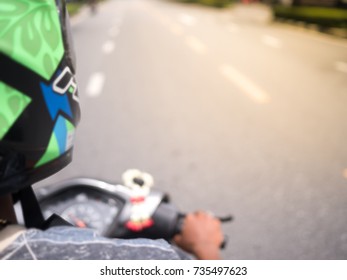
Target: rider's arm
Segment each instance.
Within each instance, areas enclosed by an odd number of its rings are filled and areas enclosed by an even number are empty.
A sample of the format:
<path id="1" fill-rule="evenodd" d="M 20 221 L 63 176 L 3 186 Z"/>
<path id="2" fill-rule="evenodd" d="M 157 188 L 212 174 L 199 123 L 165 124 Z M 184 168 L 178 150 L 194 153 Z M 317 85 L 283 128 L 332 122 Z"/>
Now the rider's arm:
<path id="1" fill-rule="evenodd" d="M 220 246 L 223 241 L 223 236 L 220 221 L 212 216 L 204 212 L 198 212 L 196 213 L 187 215 L 184 221 L 181 233 L 175 236 L 174 240 L 177 245 L 186 251 L 195 255 L 199 259 L 220 259 Z"/>

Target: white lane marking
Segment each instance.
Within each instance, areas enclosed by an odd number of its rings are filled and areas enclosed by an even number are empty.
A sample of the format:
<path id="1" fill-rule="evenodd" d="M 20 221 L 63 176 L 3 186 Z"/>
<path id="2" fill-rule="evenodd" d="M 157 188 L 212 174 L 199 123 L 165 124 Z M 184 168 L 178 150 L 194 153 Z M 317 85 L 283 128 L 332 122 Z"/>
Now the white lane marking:
<path id="1" fill-rule="evenodd" d="M 187 36 L 186 38 L 186 42 L 190 48 L 194 51 L 199 54 L 203 54 L 207 53 L 207 47 L 198 39 L 192 36 Z"/>
<path id="2" fill-rule="evenodd" d="M 345 179 L 347 179 L 347 168 L 343 170 L 342 174 Z"/>
<path id="3" fill-rule="evenodd" d="M 105 76 L 104 74 L 100 72 L 95 72 L 90 78 L 87 85 L 86 92 L 87 96 L 92 97 L 97 97 L 101 95 L 105 81 Z"/>
<path id="4" fill-rule="evenodd" d="M 338 71 L 345 73 L 347 73 L 347 64 L 346 62 L 338 61 L 336 63 L 335 61 L 335 66 Z"/>
<path id="5" fill-rule="evenodd" d="M 262 36 L 262 41 L 264 44 L 273 48 L 280 48 L 282 45 L 281 41 L 277 38 L 269 35 L 266 35 Z"/>
<path id="6" fill-rule="evenodd" d="M 170 24 L 170 29 L 173 34 L 174 32 L 174 34 L 179 36 L 183 34 L 183 30 L 181 26 L 177 24 L 173 23 Z"/>
<path id="7" fill-rule="evenodd" d="M 102 49 L 102 50 L 105 54 L 109 54 L 113 52 L 115 48 L 115 43 L 112 41 L 107 41 L 103 44 Z"/>
<path id="8" fill-rule="evenodd" d="M 232 33 L 238 33 L 240 29 L 240 28 L 237 24 L 233 23 L 231 23 L 227 26 L 227 30 Z"/>
<path id="9" fill-rule="evenodd" d="M 255 102 L 257 103 L 264 104 L 269 102 L 270 101 L 270 97 L 265 91 L 260 88 L 249 79 L 240 72 L 231 66 L 225 64 L 220 67 L 220 71 L 224 77 L 225 77 L 234 84 L 238 87 L 250 98 Z"/>
<path id="10" fill-rule="evenodd" d="M 179 21 L 183 24 L 187 26 L 193 26 L 195 25 L 197 21 L 196 18 L 188 14 L 180 14 L 179 17 Z"/>

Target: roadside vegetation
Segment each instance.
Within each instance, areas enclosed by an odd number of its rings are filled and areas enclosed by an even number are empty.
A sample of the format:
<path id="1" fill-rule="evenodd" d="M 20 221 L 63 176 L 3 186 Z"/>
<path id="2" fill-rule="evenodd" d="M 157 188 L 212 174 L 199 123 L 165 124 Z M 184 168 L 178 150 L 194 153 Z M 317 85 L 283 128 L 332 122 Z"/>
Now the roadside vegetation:
<path id="1" fill-rule="evenodd" d="M 237 0 L 178 0 L 178 1 L 186 3 L 195 3 L 218 8 L 223 8 L 228 7 L 232 4 L 238 2 Z"/>
<path id="2" fill-rule="evenodd" d="M 278 19 L 288 19 L 296 21 L 300 21 L 309 24 L 315 24 L 322 28 L 343 28 L 347 29 L 347 9 L 339 8 L 314 7 L 300 6 L 291 6 L 291 7 L 280 5 L 273 5 L 273 11 L 274 17 Z"/>
<path id="3" fill-rule="evenodd" d="M 70 16 L 72 16 L 78 13 L 81 8 L 85 5 L 87 5 L 90 0 L 67 0 L 67 9 L 68 11 Z M 101 2 L 106 0 L 96 0 L 96 3 L 100 3 Z"/>
<path id="4" fill-rule="evenodd" d="M 334 7 L 303 6 L 289 5 L 278 4 L 279 0 L 264 0 L 264 2 L 271 6 L 274 18 L 278 20 L 283 19 L 304 23 L 302 24 L 313 24 L 317 25 L 319 29 L 323 31 L 330 28 L 339 28 L 345 30 L 347 33 L 347 4 L 338 8 Z M 241 3 L 241 0 L 176 0 L 185 3 L 193 3 L 220 8 L 224 8 L 232 6 L 235 3 Z M 88 0 L 71 0 L 66 4 L 70 15 L 76 14 L 84 4 L 86 4 Z M 276 4 L 268 4 L 270 3 L 278 3 Z"/>
<path id="5" fill-rule="evenodd" d="M 67 9 L 70 16 L 74 16 L 73 15 L 77 14 L 80 9 L 86 2 L 87 1 L 75 1 L 73 2 L 68 2 L 67 5 Z"/>

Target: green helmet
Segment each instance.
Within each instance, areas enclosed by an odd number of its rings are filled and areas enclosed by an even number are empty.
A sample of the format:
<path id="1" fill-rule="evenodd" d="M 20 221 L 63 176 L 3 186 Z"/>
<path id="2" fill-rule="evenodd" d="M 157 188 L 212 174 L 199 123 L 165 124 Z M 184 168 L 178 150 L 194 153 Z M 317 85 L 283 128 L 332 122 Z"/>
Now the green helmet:
<path id="1" fill-rule="evenodd" d="M 74 135 L 80 116 L 79 102 L 75 77 L 75 64 L 67 14 L 64 0 L 0 0 L 0 148 L 0 195 L 15 192 L 55 173 L 64 167 L 71 161 Z"/>

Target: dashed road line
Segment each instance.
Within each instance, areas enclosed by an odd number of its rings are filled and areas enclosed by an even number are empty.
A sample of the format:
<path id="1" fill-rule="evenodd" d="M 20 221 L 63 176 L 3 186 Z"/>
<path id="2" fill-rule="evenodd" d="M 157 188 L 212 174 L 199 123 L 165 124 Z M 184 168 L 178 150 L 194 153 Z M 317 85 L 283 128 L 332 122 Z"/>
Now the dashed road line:
<path id="1" fill-rule="evenodd" d="M 186 42 L 189 47 L 195 52 L 202 55 L 207 53 L 207 48 L 204 43 L 203 43 L 198 39 L 195 37 L 191 36 L 187 36 L 186 38 Z"/>
<path id="2" fill-rule="evenodd" d="M 347 168 L 345 168 L 342 172 L 342 176 L 346 179 L 347 179 Z"/>
<path id="3" fill-rule="evenodd" d="M 184 32 L 182 27 L 180 25 L 173 23 L 171 23 L 169 27 L 172 33 L 173 33 L 178 36 L 183 35 Z"/>
<path id="4" fill-rule="evenodd" d="M 341 72 L 346 73 L 347 73 L 347 64 L 346 62 L 339 61 L 335 62 L 336 71 L 337 70 Z"/>
<path id="5" fill-rule="evenodd" d="M 102 50 L 105 54 L 109 54 L 113 52 L 115 48 L 115 43 L 113 41 L 109 40 L 110 41 L 107 41 L 103 44 L 102 49 Z"/>
<path id="6" fill-rule="evenodd" d="M 270 97 L 265 91 L 260 88 L 255 84 L 248 78 L 236 69 L 229 65 L 224 65 L 220 66 L 220 71 L 222 75 L 235 85 L 252 100 L 257 103 L 262 104 L 268 103 L 270 101 Z"/>
<path id="7" fill-rule="evenodd" d="M 190 27 L 190 26 L 194 26 L 196 23 L 197 22 L 196 18 L 188 14 L 180 14 L 179 17 L 179 21 L 183 24 Z"/>
<path id="8" fill-rule="evenodd" d="M 86 92 L 87 96 L 90 97 L 97 97 L 101 95 L 104 86 L 105 80 L 105 76 L 104 74 L 100 72 L 95 72 L 90 78 L 87 85 Z"/>
<path id="9" fill-rule="evenodd" d="M 229 65 L 225 64 L 220 67 L 220 71 L 223 76 L 239 88 L 245 94 L 253 101 L 260 104 L 264 104 L 270 102 L 270 96 L 264 90 L 259 87 L 248 78 L 240 72 L 234 68 Z M 186 44 L 195 52 L 201 55 L 206 54 L 208 50 L 207 46 L 197 38 L 193 36 L 187 35 L 185 39 Z M 167 25 L 173 34 L 178 35 L 183 35 L 184 32 L 181 26 L 177 24 L 168 22 L 168 20 L 165 16 L 161 15 L 158 17 L 162 24 Z M 263 37 L 263 42 L 270 45 L 273 47 L 280 47 L 281 44 L 279 40 L 274 37 L 268 35 Z M 184 14 L 180 14 L 180 23 L 190 26 L 194 24 L 195 19 L 191 16 Z M 239 31 L 239 26 L 235 24 L 231 24 L 228 26 L 228 30 L 235 33 Z"/>
<path id="10" fill-rule="evenodd" d="M 277 49 L 282 47 L 282 45 L 281 41 L 277 38 L 269 35 L 265 35 L 261 37 L 263 38 L 261 39 L 264 44 L 273 48 L 277 48 Z"/>

